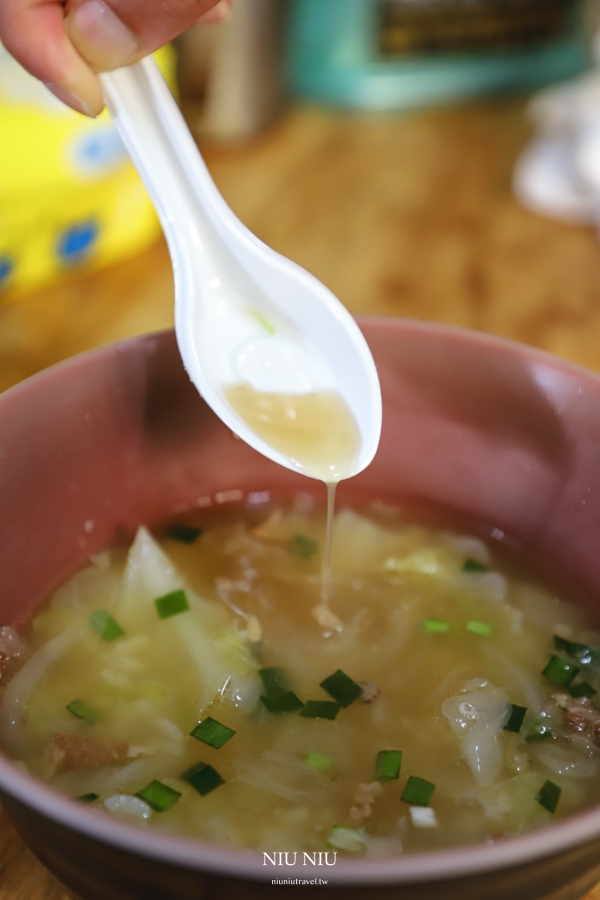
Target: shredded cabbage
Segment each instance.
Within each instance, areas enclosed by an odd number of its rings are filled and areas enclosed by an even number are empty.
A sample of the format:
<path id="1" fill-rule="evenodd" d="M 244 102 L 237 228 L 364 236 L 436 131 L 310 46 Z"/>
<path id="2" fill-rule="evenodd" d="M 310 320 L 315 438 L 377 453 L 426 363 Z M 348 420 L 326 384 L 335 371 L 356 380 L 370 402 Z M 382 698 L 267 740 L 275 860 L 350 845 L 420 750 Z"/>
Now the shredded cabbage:
<path id="1" fill-rule="evenodd" d="M 503 764 L 502 750 L 498 742 L 498 738 L 509 716 L 510 708 L 507 691 L 482 680 L 482 686 L 477 690 L 470 690 L 471 684 L 467 683 L 465 692 L 450 698 L 442 703 L 442 710 L 454 732 L 461 740 L 462 751 L 477 782 L 482 785 L 489 785 L 495 783 Z"/>

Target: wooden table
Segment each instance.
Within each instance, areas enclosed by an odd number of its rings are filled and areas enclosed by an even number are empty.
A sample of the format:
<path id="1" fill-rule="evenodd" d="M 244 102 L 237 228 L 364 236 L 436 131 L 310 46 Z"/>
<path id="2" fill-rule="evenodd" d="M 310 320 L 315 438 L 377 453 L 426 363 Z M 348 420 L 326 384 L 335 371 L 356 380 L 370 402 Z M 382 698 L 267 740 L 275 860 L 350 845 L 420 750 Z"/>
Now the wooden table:
<path id="1" fill-rule="evenodd" d="M 522 100 L 512 100 L 401 116 L 353 116 L 308 109 L 291 110 L 273 129 L 249 145 L 232 148 L 205 147 L 205 156 L 221 190 L 237 214 L 264 241 L 309 269 L 329 286 L 353 312 L 415 317 L 465 326 L 528 342 L 600 371 L 600 249 L 594 229 L 562 225 L 521 210 L 511 195 L 510 181 L 513 164 L 529 133 Z M 162 243 L 129 262 L 22 297 L 4 295 L 0 300 L 0 390 L 65 357 L 100 344 L 172 324 L 172 282 L 167 250 Z M 64 900 L 64 893 L 32 857 L 0 813 L 0 900 Z M 600 887 L 587 900 L 600 900 Z"/>

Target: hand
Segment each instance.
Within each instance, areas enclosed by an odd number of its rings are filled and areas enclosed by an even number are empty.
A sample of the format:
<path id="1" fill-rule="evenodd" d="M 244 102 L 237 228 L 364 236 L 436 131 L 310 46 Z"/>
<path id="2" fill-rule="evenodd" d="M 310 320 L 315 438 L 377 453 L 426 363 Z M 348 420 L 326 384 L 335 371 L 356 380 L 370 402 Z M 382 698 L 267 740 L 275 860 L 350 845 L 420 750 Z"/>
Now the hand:
<path id="1" fill-rule="evenodd" d="M 110 70 L 130 63 L 152 52 L 172 39 L 196 21 L 210 22 L 219 21 L 228 14 L 232 0 L 65 0 L 0 0 L 0 40 L 11 54 L 33 75 L 44 82 L 57 97 L 77 111 L 92 116 L 98 115 L 104 107 L 101 87 L 97 72 Z"/>

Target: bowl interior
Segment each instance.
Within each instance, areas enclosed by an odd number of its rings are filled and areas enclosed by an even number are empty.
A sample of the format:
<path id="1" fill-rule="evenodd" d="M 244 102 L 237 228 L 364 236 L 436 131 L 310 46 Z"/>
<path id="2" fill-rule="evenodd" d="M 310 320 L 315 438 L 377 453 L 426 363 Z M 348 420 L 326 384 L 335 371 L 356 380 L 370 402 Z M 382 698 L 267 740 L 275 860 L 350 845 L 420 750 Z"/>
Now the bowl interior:
<path id="1" fill-rule="evenodd" d="M 0 397 L 0 624 L 17 624 L 27 619 L 40 601 L 91 555 L 133 534 L 140 523 L 152 525 L 188 508 L 247 500 L 248 493 L 268 491 L 277 496 L 307 489 L 307 479 L 265 459 L 233 436 L 204 404 L 183 369 L 172 332 L 111 346 L 52 368 Z M 598 620 L 597 599 L 600 594 L 600 378 L 577 367 L 527 347 L 460 330 L 397 320 L 363 320 L 361 325 L 371 347 L 381 378 L 384 412 L 381 445 L 373 464 L 358 477 L 339 486 L 339 503 L 377 499 L 435 504 L 467 516 L 496 539 L 513 543 L 554 574 L 561 576 Z M 56 806 L 73 825 L 88 815 L 65 802 Z M 578 833 L 563 823 L 554 827 L 558 841 L 578 839 Z M 600 833 L 600 814 L 587 814 L 588 834 Z M 519 845 L 541 851 L 535 835 Z M 170 840 L 158 836 L 151 843 L 167 847 Z M 140 846 L 138 837 L 131 837 L 130 846 Z"/>

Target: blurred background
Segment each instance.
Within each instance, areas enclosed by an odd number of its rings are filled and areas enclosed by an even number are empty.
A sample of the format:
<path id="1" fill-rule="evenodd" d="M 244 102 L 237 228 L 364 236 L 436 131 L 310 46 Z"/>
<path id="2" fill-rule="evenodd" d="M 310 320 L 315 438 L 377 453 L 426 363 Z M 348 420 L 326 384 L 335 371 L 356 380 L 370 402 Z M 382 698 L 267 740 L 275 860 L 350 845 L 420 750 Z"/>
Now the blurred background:
<path id="1" fill-rule="evenodd" d="M 230 20 L 215 26 L 194 27 L 158 56 L 220 190 L 236 213 L 262 240 L 316 274 L 353 312 L 412 317 L 465 326 L 525 341 L 600 371 L 600 252 L 595 221 L 600 214 L 600 75 L 597 70 L 597 0 L 235 0 Z M 172 325 L 173 288 L 168 253 L 144 190 L 129 164 L 107 114 L 92 122 L 63 108 L 0 49 L 0 390 L 63 358 L 104 343 Z"/>
<path id="2" fill-rule="evenodd" d="M 600 55 L 598 0 L 235 0 L 230 20 L 215 26 L 193 28 L 157 56 L 221 192 L 238 216 L 265 242 L 311 271 L 334 291 L 352 312 L 418 318 L 477 329 L 532 344 L 600 371 Z M 64 358 L 102 344 L 173 324 L 173 284 L 167 249 L 145 191 L 128 161 L 107 114 L 92 122 L 64 108 L 0 50 L 0 391 Z M 0 900 L 66 900 L 63 891 L 34 860 L 0 813 Z"/>

